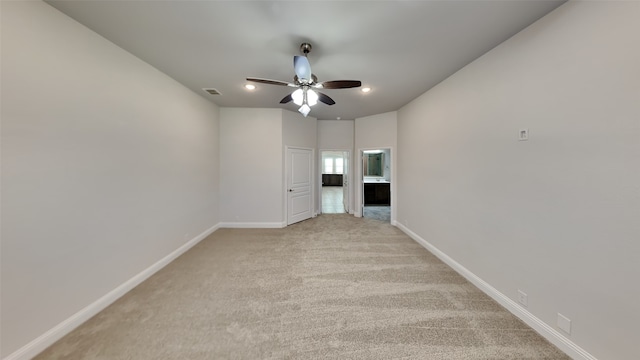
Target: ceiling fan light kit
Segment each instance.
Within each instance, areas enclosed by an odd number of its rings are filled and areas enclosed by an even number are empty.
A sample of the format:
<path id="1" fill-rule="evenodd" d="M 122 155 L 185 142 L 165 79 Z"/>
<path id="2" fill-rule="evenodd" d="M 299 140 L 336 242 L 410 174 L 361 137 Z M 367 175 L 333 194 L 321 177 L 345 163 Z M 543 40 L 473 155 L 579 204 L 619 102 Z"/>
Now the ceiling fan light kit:
<path id="1" fill-rule="evenodd" d="M 309 113 L 311 109 L 309 105 L 305 103 L 305 104 L 302 105 L 298 110 L 302 115 L 306 117 Z"/>
<path id="2" fill-rule="evenodd" d="M 307 56 L 313 47 L 308 43 L 304 43 L 300 45 L 300 50 L 305 56 L 294 56 L 293 62 L 295 75 L 293 83 L 276 80 L 257 78 L 247 78 L 247 81 L 256 82 L 265 84 L 294 87 L 297 88 L 294 92 L 284 97 L 280 102 L 282 105 L 292 101 L 301 108 L 297 110 L 305 117 L 311 112 L 311 106 L 316 105 L 319 101 L 327 105 L 332 105 L 336 102 L 325 94 L 313 89 L 339 89 L 361 87 L 361 82 L 357 80 L 335 80 L 318 83 L 317 78 L 311 71 L 310 65 Z"/>

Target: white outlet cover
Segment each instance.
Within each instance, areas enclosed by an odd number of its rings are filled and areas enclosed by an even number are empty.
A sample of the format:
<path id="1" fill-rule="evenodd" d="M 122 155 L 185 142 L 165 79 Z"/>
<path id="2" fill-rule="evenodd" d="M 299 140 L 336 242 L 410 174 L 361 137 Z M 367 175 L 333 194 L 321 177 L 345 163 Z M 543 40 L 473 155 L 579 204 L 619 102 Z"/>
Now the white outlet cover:
<path id="1" fill-rule="evenodd" d="M 571 320 L 559 313 L 557 315 L 557 326 L 566 333 L 569 334 L 571 333 Z"/>
<path id="2" fill-rule="evenodd" d="M 518 301 L 522 306 L 527 307 L 528 305 L 528 298 L 527 294 L 520 290 L 518 290 Z"/>

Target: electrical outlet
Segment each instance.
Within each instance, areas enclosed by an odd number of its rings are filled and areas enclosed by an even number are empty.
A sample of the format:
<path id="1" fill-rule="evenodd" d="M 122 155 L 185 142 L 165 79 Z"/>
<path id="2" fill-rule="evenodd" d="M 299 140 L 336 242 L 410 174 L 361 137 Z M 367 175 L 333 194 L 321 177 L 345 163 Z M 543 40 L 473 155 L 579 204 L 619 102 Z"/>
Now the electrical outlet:
<path id="1" fill-rule="evenodd" d="M 557 313 L 557 326 L 566 333 L 569 334 L 571 333 L 571 320 L 559 313 Z"/>
<path id="2" fill-rule="evenodd" d="M 522 291 L 520 290 L 518 290 L 518 301 L 522 306 L 527 307 L 528 305 L 528 295 Z"/>

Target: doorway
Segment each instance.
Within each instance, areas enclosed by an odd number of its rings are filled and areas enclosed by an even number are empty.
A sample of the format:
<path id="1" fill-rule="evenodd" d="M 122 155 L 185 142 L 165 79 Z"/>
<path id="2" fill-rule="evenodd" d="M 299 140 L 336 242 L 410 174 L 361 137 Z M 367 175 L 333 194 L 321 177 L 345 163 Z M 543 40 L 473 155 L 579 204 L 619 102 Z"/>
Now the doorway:
<path id="1" fill-rule="evenodd" d="M 361 213 L 363 217 L 386 222 L 391 222 L 391 186 L 392 182 L 391 161 L 391 148 L 383 148 L 379 149 L 361 150 L 362 168 L 362 211 Z"/>
<path id="2" fill-rule="evenodd" d="M 349 213 L 349 198 L 350 194 L 349 187 L 349 167 L 350 151 L 344 150 L 322 150 L 321 153 L 321 188 L 321 212 L 326 214 Z"/>

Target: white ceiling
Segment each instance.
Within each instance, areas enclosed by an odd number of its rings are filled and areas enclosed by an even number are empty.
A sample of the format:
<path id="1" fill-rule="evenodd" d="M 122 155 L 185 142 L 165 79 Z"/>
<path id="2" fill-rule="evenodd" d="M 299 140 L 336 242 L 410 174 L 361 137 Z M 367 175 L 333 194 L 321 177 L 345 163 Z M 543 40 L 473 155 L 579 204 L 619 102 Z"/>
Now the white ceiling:
<path id="1" fill-rule="evenodd" d="M 298 54 L 301 42 L 310 42 L 314 48 L 309 55 L 310 66 L 320 82 L 330 80 L 360 80 L 373 91 L 365 95 L 358 89 L 335 89 L 322 91 L 337 101 L 335 105 L 317 104 L 309 115 L 321 119 L 350 119 L 397 110 L 461 68 L 554 9 L 565 1 L 528 0 L 470 1 L 214 1 L 152 1 L 146 0 L 124 1 L 61 1 L 49 0 L 48 3 L 222 107 L 279 107 L 294 111 L 298 108 L 292 103 L 282 105 L 278 103 L 292 88 L 260 84 L 252 93 L 244 89 L 246 76 L 288 81 L 293 79 L 293 56 Z M 215 88 L 222 93 L 216 96 L 205 93 L 202 88 Z"/>

